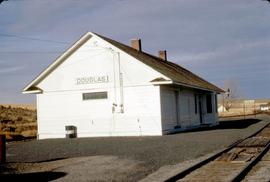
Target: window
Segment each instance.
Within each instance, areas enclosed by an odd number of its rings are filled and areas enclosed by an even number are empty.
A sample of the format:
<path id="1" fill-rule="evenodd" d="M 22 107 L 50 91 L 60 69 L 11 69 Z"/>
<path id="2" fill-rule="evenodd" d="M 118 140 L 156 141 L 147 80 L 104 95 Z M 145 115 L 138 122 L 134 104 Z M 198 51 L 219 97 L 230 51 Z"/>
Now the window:
<path id="1" fill-rule="evenodd" d="M 198 95 L 194 94 L 194 100 L 195 104 L 194 102 L 195 108 L 195 114 L 197 114 L 197 96 Z"/>
<path id="2" fill-rule="evenodd" d="M 82 96 L 83 100 L 90 100 L 103 99 L 107 99 L 108 97 L 108 96 L 107 92 L 93 92 L 89 93 L 83 93 Z"/>
<path id="3" fill-rule="evenodd" d="M 212 96 L 213 95 L 210 94 L 206 95 L 206 101 L 207 109 L 207 113 L 212 113 Z"/>

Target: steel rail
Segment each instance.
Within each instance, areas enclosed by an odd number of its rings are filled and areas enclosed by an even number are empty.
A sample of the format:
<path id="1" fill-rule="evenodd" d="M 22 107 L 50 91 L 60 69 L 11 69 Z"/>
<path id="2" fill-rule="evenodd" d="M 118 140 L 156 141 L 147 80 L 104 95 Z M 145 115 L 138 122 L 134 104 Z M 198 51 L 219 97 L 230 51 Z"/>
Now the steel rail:
<path id="1" fill-rule="evenodd" d="M 251 162 L 247 164 L 245 168 L 238 173 L 231 181 L 232 182 L 238 182 L 244 179 L 244 178 L 252 168 L 254 166 L 258 163 L 261 159 L 268 151 L 270 147 L 270 141 L 266 146 L 260 153 L 258 156 L 254 158 Z"/>
<path id="2" fill-rule="evenodd" d="M 205 165 L 214 160 L 220 156 L 224 153 L 225 153 L 237 146 L 237 145 L 245 140 L 254 136 L 261 132 L 264 129 L 268 126 L 270 125 L 269 121 L 267 124 L 266 124 L 261 128 L 254 133 L 250 135 L 249 136 L 242 139 L 238 140 L 221 151 L 200 162 L 186 169 L 175 175 L 168 178 L 169 179 L 164 180 L 164 182 L 174 182 L 185 177 L 185 176 L 198 169 Z"/>

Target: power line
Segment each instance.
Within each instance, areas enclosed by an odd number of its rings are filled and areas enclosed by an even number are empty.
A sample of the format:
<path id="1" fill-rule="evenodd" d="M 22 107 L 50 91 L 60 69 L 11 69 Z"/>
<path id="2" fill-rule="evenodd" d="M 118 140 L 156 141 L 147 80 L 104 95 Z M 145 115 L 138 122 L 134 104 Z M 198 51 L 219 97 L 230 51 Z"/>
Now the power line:
<path id="1" fill-rule="evenodd" d="M 27 52 L 18 52 L 20 51 L 17 52 L 13 51 L 15 52 L 11 51 L 6 51 L 8 52 L 0 52 L 0 54 L 50 54 L 63 53 L 63 51 L 43 51 L 45 52 L 41 51 L 43 52 L 39 51 L 41 52 L 37 51 L 35 52 L 33 51 L 29 52 L 31 51 Z"/>
<path id="2" fill-rule="evenodd" d="M 63 50 L 64 51 L 58 50 L 60 51 L 0 51 L 0 54 L 55 54 L 64 53 L 67 51 Z M 79 50 L 75 51 L 81 53 L 85 52 L 96 51 L 101 50 L 105 50 L 102 48 L 86 48 L 88 49 Z"/>
<path id="3" fill-rule="evenodd" d="M 55 43 L 64 44 L 70 44 L 70 42 L 57 41 L 45 39 L 36 38 L 32 37 L 23 36 L 11 34 L 0 33 L 0 36 L 3 37 L 9 37 L 21 39 L 36 41 L 45 42 Z"/>

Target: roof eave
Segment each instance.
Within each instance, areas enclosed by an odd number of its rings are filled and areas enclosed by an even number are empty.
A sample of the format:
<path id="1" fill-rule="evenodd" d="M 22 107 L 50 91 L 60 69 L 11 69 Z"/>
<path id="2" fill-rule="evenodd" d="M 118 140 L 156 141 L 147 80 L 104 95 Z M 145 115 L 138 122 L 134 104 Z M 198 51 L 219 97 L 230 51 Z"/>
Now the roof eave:
<path id="1" fill-rule="evenodd" d="M 119 49 L 125 52 L 131 56 L 147 65 L 153 69 L 157 71 L 165 77 L 167 77 L 167 79 L 174 80 L 176 80 L 166 73 L 162 72 L 163 71 L 159 69 L 155 69 L 157 68 L 152 66 L 154 65 L 149 64 L 142 59 L 138 57 L 138 54 L 142 54 L 154 59 L 154 60 L 158 61 L 159 59 L 160 63 L 165 63 L 169 64 L 170 70 L 172 67 L 171 63 L 172 64 L 176 65 L 180 67 L 180 66 L 176 64 L 169 61 L 165 61 L 155 56 L 149 54 L 142 51 L 138 51 L 129 46 L 123 44 L 108 38 L 102 36 L 98 34 L 94 33 L 95 35 L 108 42 Z M 185 84 L 180 82 L 173 82 L 173 83 L 181 85 L 192 88 L 214 92 L 219 93 L 225 92 L 223 90 L 208 82 L 200 77 L 196 75 L 190 71 L 182 67 L 180 68 L 184 70 L 184 71 L 190 73 L 188 74 L 192 74 L 195 78 L 200 80 L 202 82 L 206 83 L 210 88 L 211 89 L 201 86 L 203 87 L 194 86 L 189 84 Z M 155 81 L 151 82 L 155 85 L 162 84 L 173 84 L 170 82 L 165 81 L 158 80 L 160 81 Z M 125 48 L 129 48 L 129 49 L 133 50 L 133 53 L 129 52 L 126 51 Z"/>
<path id="2" fill-rule="evenodd" d="M 39 94 L 43 92 L 40 90 L 32 90 L 30 91 L 24 91 L 21 93 L 26 94 Z"/>
<path id="3" fill-rule="evenodd" d="M 28 90 L 32 87 L 37 86 L 37 84 L 38 84 L 57 67 L 70 56 L 87 41 L 93 36 L 90 32 L 88 32 L 85 34 L 76 42 L 67 50 L 59 57 L 50 65 L 42 72 L 33 80 L 23 89 L 22 93 L 27 93 L 32 92 L 32 90 Z"/>
<path id="4" fill-rule="evenodd" d="M 25 94 L 38 94 L 43 93 L 43 90 L 41 88 L 34 86 L 32 86 L 27 89 L 23 89 L 22 93 Z"/>
<path id="5" fill-rule="evenodd" d="M 211 92 L 221 93 L 222 90 L 217 90 L 205 88 L 192 85 L 190 85 L 178 82 L 174 81 L 173 80 L 173 84 L 179 85 L 183 86 L 197 89 Z"/>
<path id="6" fill-rule="evenodd" d="M 167 81 L 155 81 L 151 83 L 154 85 L 160 85 L 167 84 L 171 84 L 174 82 L 170 80 L 165 80 Z"/>
<path id="7" fill-rule="evenodd" d="M 216 90 L 210 89 L 199 87 L 192 85 L 190 85 L 174 81 L 170 80 L 166 81 L 160 81 L 152 82 L 154 86 L 155 85 L 164 85 L 173 84 L 187 87 L 196 89 L 200 90 L 209 91 L 207 92 L 212 92 L 221 93 L 222 90 Z"/>

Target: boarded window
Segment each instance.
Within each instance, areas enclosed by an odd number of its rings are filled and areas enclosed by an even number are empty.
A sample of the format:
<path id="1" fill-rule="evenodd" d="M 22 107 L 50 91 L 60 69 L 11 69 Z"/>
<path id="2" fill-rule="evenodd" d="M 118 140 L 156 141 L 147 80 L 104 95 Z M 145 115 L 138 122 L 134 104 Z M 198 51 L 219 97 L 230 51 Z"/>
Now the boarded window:
<path id="1" fill-rule="evenodd" d="M 195 104 L 194 102 L 195 108 L 195 114 L 197 114 L 197 96 L 198 95 L 194 94 L 194 100 Z"/>
<path id="2" fill-rule="evenodd" d="M 206 101 L 207 109 L 207 113 L 212 113 L 212 95 L 208 94 L 207 96 L 206 94 Z"/>
<path id="3" fill-rule="evenodd" d="M 82 94 L 83 100 L 90 100 L 103 99 L 107 99 L 108 97 L 108 96 L 107 92 L 93 92 L 89 93 L 84 93 Z"/>

